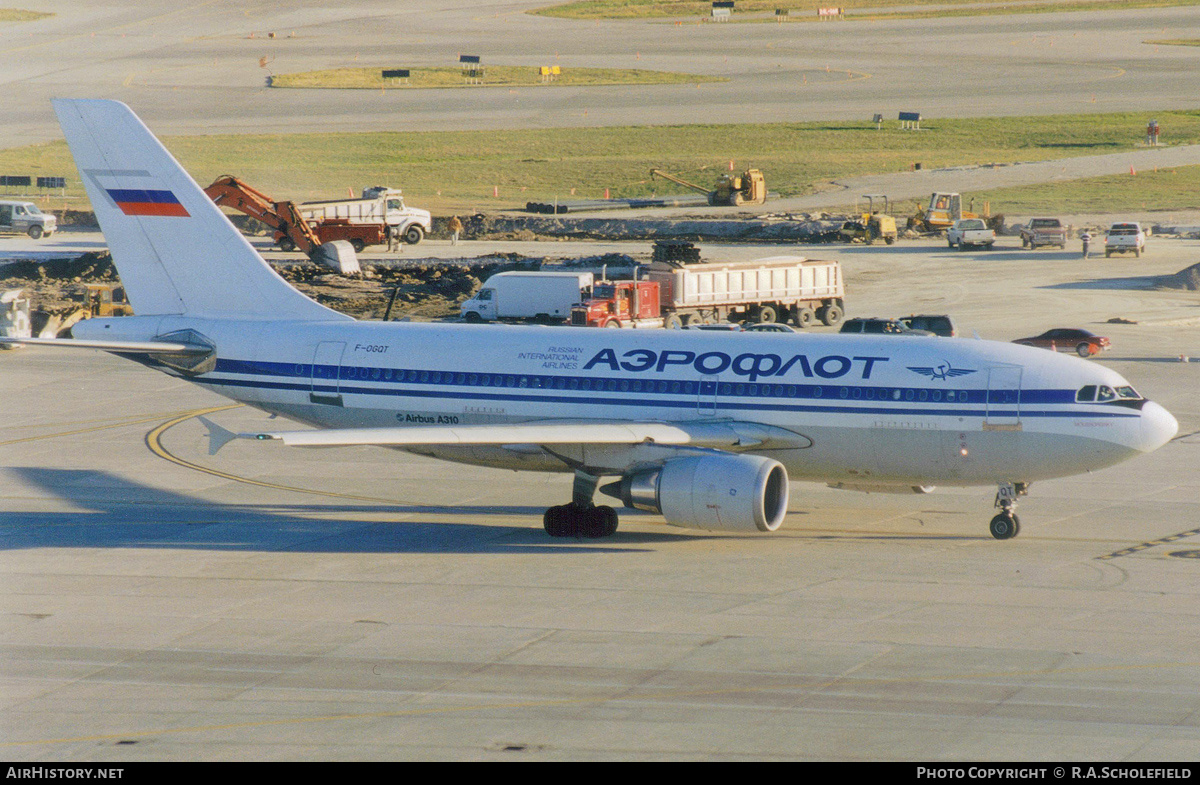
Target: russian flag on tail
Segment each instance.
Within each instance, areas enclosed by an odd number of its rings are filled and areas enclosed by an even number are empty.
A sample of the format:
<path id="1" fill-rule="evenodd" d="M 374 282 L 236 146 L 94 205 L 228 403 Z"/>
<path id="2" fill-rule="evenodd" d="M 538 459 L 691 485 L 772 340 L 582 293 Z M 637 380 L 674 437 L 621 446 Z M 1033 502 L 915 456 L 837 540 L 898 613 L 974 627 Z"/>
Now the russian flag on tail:
<path id="1" fill-rule="evenodd" d="M 190 217 L 190 215 L 172 192 L 164 190 L 118 189 L 106 189 L 108 194 L 125 215 L 134 216 L 151 216 Z"/>

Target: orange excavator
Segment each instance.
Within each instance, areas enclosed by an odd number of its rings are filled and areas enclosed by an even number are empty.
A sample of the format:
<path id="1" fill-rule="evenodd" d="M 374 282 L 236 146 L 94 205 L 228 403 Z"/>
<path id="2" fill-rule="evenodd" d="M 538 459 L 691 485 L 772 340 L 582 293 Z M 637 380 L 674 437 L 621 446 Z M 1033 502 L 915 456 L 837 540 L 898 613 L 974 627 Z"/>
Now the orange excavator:
<path id="1" fill-rule="evenodd" d="M 276 241 L 283 247 L 291 246 L 305 253 L 310 259 L 339 269 L 343 272 L 358 272 L 358 263 L 352 246 L 344 242 L 322 242 L 313 229 L 303 218 L 293 201 L 276 201 L 232 175 L 226 175 L 218 178 L 203 191 L 219 206 L 232 208 L 249 215 L 275 230 Z"/>

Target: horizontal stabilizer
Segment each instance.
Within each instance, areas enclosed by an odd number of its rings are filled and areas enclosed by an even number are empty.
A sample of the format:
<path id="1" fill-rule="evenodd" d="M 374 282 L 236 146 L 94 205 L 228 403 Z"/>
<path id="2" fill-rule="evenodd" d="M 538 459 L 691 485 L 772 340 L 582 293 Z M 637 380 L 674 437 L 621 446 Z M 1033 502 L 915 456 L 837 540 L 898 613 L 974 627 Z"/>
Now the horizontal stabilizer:
<path id="1" fill-rule="evenodd" d="M 12 344 L 46 346 L 61 348 L 96 349 L 113 352 L 140 354 L 204 355 L 213 352 L 213 347 L 208 345 L 173 342 L 105 340 L 42 338 L 6 338 L 0 338 L 0 344 Z"/>

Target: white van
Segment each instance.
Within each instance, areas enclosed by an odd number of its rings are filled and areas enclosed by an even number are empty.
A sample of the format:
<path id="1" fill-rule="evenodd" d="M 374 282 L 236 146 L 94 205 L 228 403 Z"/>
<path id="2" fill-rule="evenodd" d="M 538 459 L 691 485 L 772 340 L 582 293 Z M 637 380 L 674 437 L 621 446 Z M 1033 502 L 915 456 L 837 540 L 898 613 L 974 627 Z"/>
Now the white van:
<path id="1" fill-rule="evenodd" d="M 18 201 L 0 201 L 0 232 L 27 233 L 31 238 L 36 239 L 50 235 L 56 230 L 56 216 L 44 213 L 32 202 Z"/>

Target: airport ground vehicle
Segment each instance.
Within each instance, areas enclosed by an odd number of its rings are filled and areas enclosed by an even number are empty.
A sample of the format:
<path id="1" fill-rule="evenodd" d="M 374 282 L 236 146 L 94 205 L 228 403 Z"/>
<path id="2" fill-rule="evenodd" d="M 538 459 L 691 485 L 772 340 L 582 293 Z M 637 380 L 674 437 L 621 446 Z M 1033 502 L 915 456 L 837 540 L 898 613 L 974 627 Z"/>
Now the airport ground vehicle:
<path id="1" fill-rule="evenodd" d="M 858 317 L 845 320 L 838 332 L 849 334 L 896 335 L 923 336 L 933 336 L 936 334 L 929 330 L 911 328 L 903 324 L 900 320 L 874 317 Z"/>
<path id="2" fill-rule="evenodd" d="M 903 325 L 911 329 L 929 331 L 941 337 L 957 337 L 957 329 L 951 317 L 947 315 L 912 315 L 898 319 Z"/>
<path id="3" fill-rule="evenodd" d="M 594 282 L 594 275 L 590 272 L 576 272 L 508 271 L 492 275 L 474 296 L 462 304 L 461 311 L 464 320 L 473 323 L 498 321 L 554 323 L 561 323 L 571 317 L 573 306 L 583 301 L 590 295 Z"/>
<path id="4" fill-rule="evenodd" d="M 407 244 L 418 244 L 432 229 L 432 219 L 429 211 L 405 206 L 401 190 L 380 186 L 363 189 L 362 199 L 350 199 L 300 203 L 296 206 L 300 214 L 313 226 L 335 221 L 342 225 L 368 224 L 384 226 L 380 237 L 386 242 L 386 231 L 395 231 Z M 338 238 L 354 241 L 352 237 Z"/>
<path id="5" fill-rule="evenodd" d="M 1053 245 L 1065 249 L 1067 238 L 1067 229 L 1058 218 L 1033 218 L 1019 229 L 1023 247 L 1035 249 L 1041 246 Z"/>
<path id="6" fill-rule="evenodd" d="M 948 246 L 952 248 L 957 247 L 962 251 L 969 247 L 982 247 L 990 250 L 995 244 L 995 231 L 988 227 L 983 219 L 977 218 L 963 218 L 955 221 L 946 234 Z"/>
<path id="7" fill-rule="evenodd" d="M 893 244 L 898 237 L 895 219 L 890 214 L 888 196 L 880 194 L 868 194 L 861 197 L 867 201 L 867 209 L 861 215 L 860 219 L 846 222 L 841 229 L 841 233 L 847 240 L 863 242 L 869 246 L 876 240 L 882 239 L 886 244 Z"/>
<path id="8" fill-rule="evenodd" d="M 710 205 L 719 205 L 738 206 L 745 204 L 764 204 L 767 195 L 764 176 L 759 169 L 749 169 L 740 175 L 726 174 L 720 175 L 713 189 L 688 181 L 659 169 L 651 169 L 650 174 L 651 178 L 660 177 L 707 195 Z"/>
<path id="9" fill-rule="evenodd" d="M 1003 216 L 990 216 L 990 204 L 985 203 L 983 212 L 978 214 L 971 210 L 963 211 L 961 194 L 949 192 L 933 192 L 926 207 L 917 206 L 915 213 L 908 220 L 908 228 L 927 233 L 940 233 L 950 228 L 959 219 L 982 218 L 995 230 L 997 223 L 1003 222 Z"/>
<path id="10" fill-rule="evenodd" d="M 1062 352 L 1073 352 L 1084 358 L 1092 356 L 1108 349 L 1110 345 L 1108 337 L 1098 336 L 1086 330 L 1075 328 L 1055 328 L 1037 336 L 1015 340 L 1014 343 Z"/>
<path id="11" fill-rule="evenodd" d="M 0 200 L 0 232 L 9 233 L 28 234 L 32 239 L 36 239 L 53 234 L 56 229 L 56 216 L 42 212 L 33 202 L 24 201 Z"/>
<path id="12" fill-rule="evenodd" d="M 28 338 L 33 336 L 30 311 L 31 303 L 30 298 L 22 296 L 24 290 L 18 289 L 0 292 L 0 337 L 13 338 Z M 1 349 L 19 348 L 19 344 L 0 344 Z"/>
<path id="13" fill-rule="evenodd" d="M 597 490 L 683 528 L 751 534 L 777 531 L 788 513 L 791 478 L 860 491 L 925 493 L 934 485 L 997 487 L 991 536 L 1008 540 L 1020 530 L 1014 503 L 1034 482 L 1099 470 L 1162 447 L 1178 432 L 1178 422 L 1165 408 L 1136 394 L 1120 374 L 1102 366 L 998 341 L 935 341 L 831 335 L 726 337 L 697 331 L 623 331 L 353 320 L 304 296 L 275 273 L 128 108 L 115 101 L 57 99 L 54 105 L 77 166 L 96 175 L 83 181 L 137 316 L 82 321 L 71 339 L 0 339 L 4 342 L 110 351 L 260 410 L 301 421 L 307 429 L 233 432 L 205 417 L 212 455 L 235 440 L 246 450 L 270 440 L 294 447 L 375 446 L 492 468 L 572 474 L 571 501 L 545 509 L 542 526 L 553 537 L 608 537 L 618 530 L 617 510 L 593 502 Z M 103 196 L 111 182 L 162 183 L 180 209 L 170 220 L 129 215 Z M 1101 386 L 1132 391 L 1116 405 L 1098 401 Z M 361 461 L 350 459 L 342 469 L 362 473 Z M 1097 400 L 1076 400 L 1094 386 Z"/>
<path id="14" fill-rule="evenodd" d="M 1119 222 L 1111 225 L 1105 236 L 1105 256 L 1109 257 L 1115 253 L 1132 253 L 1138 258 L 1144 250 L 1146 242 L 1145 232 L 1138 222 Z"/>
<path id="15" fill-rule="evenodd" d="M 670 329 L 731 321 L 767 323 L 790 322 L 798 327 L 806 327 L 820 320 L 828 325 L 840 323 L 844 312 L 843 287 L 840 265 L 835 261 L 809 260 L 803 257 L 778 256 L 744 262 L 688 264 L 664 261 L 651 262 L 642 281 L 598 284 L 591 298 L 572 311 L 572 324 L 607 327 L 665 326 Z"/>

